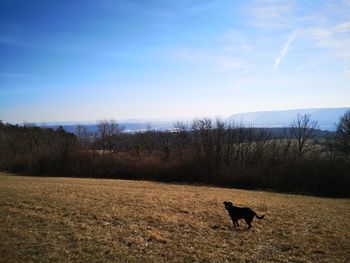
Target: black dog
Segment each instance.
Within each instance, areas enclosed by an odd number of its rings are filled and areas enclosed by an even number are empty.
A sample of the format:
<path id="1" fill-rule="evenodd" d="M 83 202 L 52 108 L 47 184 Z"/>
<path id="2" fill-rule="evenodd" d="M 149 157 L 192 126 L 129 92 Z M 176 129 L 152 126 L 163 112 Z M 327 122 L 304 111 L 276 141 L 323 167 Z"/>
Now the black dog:
<path id="1" fill-rule="evenodd" d="M 263 219 L 265 215 L 259 216 L 250 208 L 248 207 L 240 207 L 234 206 L 232 202 L 229 202 L 225 201 L 224 204 L 226 209 L 227 209 L 230 216 L 232 220 L 235 227 L 237 226 L 238 227 L 239 226 L 238 221 L 238 219 L 240 219 L 244 218 L 245 222 L 247 223 L 249 227 L 247 228 L 251 228 L 252 227 L 251 223 L 253 220 L 254 216 L 255 216 L 259 219 Z"/>

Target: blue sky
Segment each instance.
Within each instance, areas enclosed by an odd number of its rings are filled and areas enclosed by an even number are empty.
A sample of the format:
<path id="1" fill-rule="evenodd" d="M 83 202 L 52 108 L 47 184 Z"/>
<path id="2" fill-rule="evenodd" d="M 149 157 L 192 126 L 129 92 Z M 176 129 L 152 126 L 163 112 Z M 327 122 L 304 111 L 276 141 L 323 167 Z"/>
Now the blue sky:
<path id="1" fill-rule="evenodd" d="M 297 1 L 265 0 L 261 1 L 189 0 L 138 0 L 77 0 L 73 1 L 59 0 L 54 1 L 0 0 L 0 119 L 7 122 L 85 121 L 106 118 L 124 119 L 185 118 L 204 116 L 226 116 L 239 112 L 318 107 L 335 107 L 350 106 L 350 0 L 328 1 Z"/>

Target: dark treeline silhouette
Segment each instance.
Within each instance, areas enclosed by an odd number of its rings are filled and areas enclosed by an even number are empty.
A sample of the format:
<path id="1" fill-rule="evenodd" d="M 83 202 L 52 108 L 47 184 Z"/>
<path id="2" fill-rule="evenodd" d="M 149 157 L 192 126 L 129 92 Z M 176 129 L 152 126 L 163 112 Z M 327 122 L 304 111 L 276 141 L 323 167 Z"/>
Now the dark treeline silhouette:
<path id="1" fill-rule="evenodd" d="M 0 170 L 37 175 L 138 179 L 142 179 L 173 182 L 205 183 L 229 187 L 256 189 L 263 189 L 330 196 L 350 196 L 350 110 L 340 119 L 335 133 L 321 133 L 316 129 L 317 123 L 312 121 L 309 115 L 298 115 L 289 128 L 279 129 L 277 136 L 268 129 L 249 127 L 231 122 L 207 119 L 198 119 L 189 124 L 181 122 L 174 123 L 174 129 L 170 131 L 161 131 L 153 130 L 150 124 L 144 132 L 126 133 L 115 120 L 102 120 L 97 123 L 97 131 L 92 134 L 82 125 L 77 126 L 75 134 L 66 132 L 62 127 L 56 129 L 42 128 L 27 124 L 22 126 L 0 123 Z"/>

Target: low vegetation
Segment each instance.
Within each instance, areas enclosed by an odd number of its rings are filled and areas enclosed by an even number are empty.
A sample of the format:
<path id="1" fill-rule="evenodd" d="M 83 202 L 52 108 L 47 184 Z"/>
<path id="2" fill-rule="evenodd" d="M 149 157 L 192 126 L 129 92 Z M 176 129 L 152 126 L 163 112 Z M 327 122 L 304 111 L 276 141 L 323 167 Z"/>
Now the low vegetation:
<path id="1" fill-rule="evenodd" d="M 0 174 L 0 262 L 185 262 L 343 262 L 350 262 L 350 199 L 332 199 L 202 186 L 191 186 L 140 181 L 89 179 L 24 177 Z M 259 214 L 266 214 L 263 220 L 254 220 L 252 230 L 246 230 L 245 222 L 241 222 L 240 229 L 235 229 L 223 205 L 223 200 L 229 200 L 238 205 L 251 207 Z"/>
<path id="2" fill-rule="evenodd" d="M 61 176 L 132 179 L 142 179 L 169 182 L 181 182 L 213 184 L 228 187 L 252 189 L 271 189 L 277 191 L 340 197 L 350 196 L 350 110 L 340 120 L 335 133 L 321 133 L 316 131 L 317 123 L 312 121 L 308 115 L 298 116 L 291 126 L 280 130 L 278 134 L 273 134 L 267 129 L 249 127 L 219 120 L 214 121 L 207 119 L 194 120 L 190 125 L 178 122 L 171 131 L 158 131 L 148 128 L 145 132 L 127 133 L 113 120 L 98 121 L 97 132 L 91 133 L 83 126 L 78 126 L 75 134 L 66 132 L 63 128 L 51 129 L 27 124 L 23 126 L 0 123 L 0 170 L 42 176 Z"/>

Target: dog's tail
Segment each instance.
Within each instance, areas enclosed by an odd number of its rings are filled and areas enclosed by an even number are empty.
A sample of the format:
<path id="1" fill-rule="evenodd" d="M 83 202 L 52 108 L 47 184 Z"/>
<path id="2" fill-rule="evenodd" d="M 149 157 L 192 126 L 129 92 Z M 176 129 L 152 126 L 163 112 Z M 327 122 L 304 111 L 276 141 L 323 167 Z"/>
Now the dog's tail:
<path id="1" fill-rule="evenodd" d="M 259 219 L 263 219 L 265 215 L 259 216 L 254 212 L 255 217 L 257 217 Z"/>

